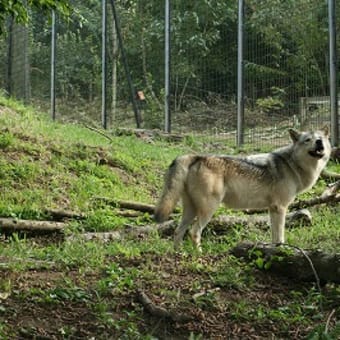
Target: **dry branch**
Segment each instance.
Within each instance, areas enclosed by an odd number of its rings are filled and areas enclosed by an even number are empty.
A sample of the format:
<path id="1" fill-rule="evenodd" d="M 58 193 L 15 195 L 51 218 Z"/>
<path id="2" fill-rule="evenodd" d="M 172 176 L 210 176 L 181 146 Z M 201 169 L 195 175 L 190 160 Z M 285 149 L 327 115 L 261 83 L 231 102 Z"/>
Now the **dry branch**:
<path id="1" fill-rule="evenodd" d="M 328 193 L 326 188 L 324 193 L 320 196 L 312 198 L 313 199 L 303 200 L 299 200 L 295 202 L 292 203 L 289 207 L 289 209 L 301 209 L 318 205 L 330 203 L 331 204 L 335 204 L 339 202 L 340 202 L 340 194 L 336 194 L 335 192 Z M 252 214 L 256 214 L 265 212 L 265 210 L 247 209 L 243 211 L 243 212 L 250 215 Z"/>
<path id="2" fill-rule="evenodd" d="M 217 232 L 222 231 L 227 228 L 231 227 L 235 225 L 254 226 L 266 228 L 270 227 L 269 226 L 269 218 L 268 214 L 264 215 L 248 215 L 238 216 L 222 215 L 215 218 L 211 220 L 209 226 L 212 226 L 213 230 Z M 303 224 L 304 226 L 311 225 L 312 221 L 312 217 L 310 213 L 307 209 L 303 209 L 288 213 L 286 217 L 286 227 L 292 227 Z"/>
<path id="3" fill-rule="evenodd" d="M 85 218 L 86 217 L 85 214 L 79 213 L 73 211 L 54 209 L 45 209 L 44 213 L 50 216 L 53 220 L 54 221 L 62 221 L 72 219 L 80 220 Z"/>
<path id="4" fill-rule="evenodd" d="M 142 238 L 154 232 L 158 232 L 162 236 L 172 235 L 177 224 L 172 220 L 170 220 L 158 225 L 134 226 L 127 226 L 125 229 L 108 232 L 91 232 L 80 234 L 76 236 L 72 235 L 67 238 L 69 239 L 80 238 L 86 241 L 90 241 L 97 240 L 104 242 L 116 241 L 120 241 L 126 238 Z"/>
<path id="5" fill-rule="evenodd" d="M 248 261 L 253 261 L 262 258 L 261 262 L 269 271 L 296 279 L 302 281 L 316 281 L 320 280 L 323 283 L 329 282 L 340 283 L 340 253 L 331 254 L 323 252 L 319 250 L 304 250 L 294 247 L 284 245 L 280 246 L 272 244 L 259 243 L 257 244 L 245 242 L 237 245 L 231 252 L 235 257 L 242 258 Z"/>
<path id="6" fill-rule="evenodd" d="M 145 214 L 145 212 L 153 214 L 154 212 L 155 206 L 150 204 L 146 204 L 138 202 L 119 200 L 117 200 L 106 197 L 94 197 L 93 200 L 98 201 L 100 201 L 117 208 L 128 209 L 144 212 Z"/>
<path id="7" fill-rule="evenodd" d="M 134 226 L 129 226 L 124 229 L 110 232 L 94 232 L 84 233 L 77 236 L 87 241 L 94 240 L 99 240 L 104 242 L 115 241 L 119 241 L 125 238 L 142 238 L 152 233 L 157 232 L 161 237 L 172 236 L 178 223 L 172 220 L 156 225 Z M 219 216 L 212 219 L 209 223 L 209 228 L 219 234 L 227 233 L 234 225 L 255 226 L 265 228 L 269 228 L 269 220 L 268 215 L 250 215 L 248 216 Z M 305 225 L 310 225 L 312 220 L 311 215 L 308 210 L 304 209 L 287 214 L 286 226 L 291 227 L 302 224 Z"/>
<path id="8" fill-rule="evenodd" d="M 188 322 L 193 320 L 193 317 L 173 311 L 169 311 L 166 309 L 162 307 L 158 306 L 154 303 L 151 300 L 144 292 L 139 290 L 138 292 L 137 290 L 137 298 L 138 300 L 143 306 L 151 315 L 161 319 L 169 319 L 175 322 L 184 322 L 182 323 Z"/>
<path id="9" fill-rule="evenodd" d="M 291 209 L 299 209 L 307 207 L 309 207 L 322 204 L 330 203 L 334 204 L 340 202 L 340 194 L 332 194 L 328 195 L 324 195 L 307 200 L 298 201 L 294 203 L 293 202 L 290 206 Z"/>
<path id="10" fill-rule="evenodd" d="M 0 218 L 0 232 L 6 234 L 10 234 L 16 232 L 23 232 L 39 234 L 58 233 L 63 233 L 66 224 L 60 222 L 42 221 L 26 220 L 22 220 L 10 218 Z"/>
<path id="11" fill-rule="evenodd" d="M 99 134 L 107 139 L 111 142 L 113 142 L 113 139 L 101 130 L 90 126 L 85 124 L 83 124 L 86 128 Z"/>
<path id="12" fill-rule="evenodd" d="M 336 181 L 335 186 L 331 191 L 325 191 L 321 196 L 317 197 L 307 200 L 301 200 L 293 203 L 288 207 L 291 209 L 301 209 L 317 205 L 329 203 L 334 204 L 340 202 L 340 194 L 336 194 L 336 192 L 339 188 L 340 185 Z M 146 204 L 138 202 L 131 201 L 117 200 L 111 198 L 105 197 L 94 197 L 93 199 L 96 201 L 101 201 L 116 208 L 127 209 L 153 214 L 154 212 L 155 206 L 151 204 Z M 258 210 L 248 209 L 243 211 L 247 214 L 256 214 L 260 213 L 267 212 L 266 210 Z M 174 212 L 178 212 L 179 210 L 177 207 Z M 237 223 L 245 224 L 242 221 Z M 244 222 L 249 224 L 249 221 Z M 262 218 L 260 216 L 260 221 Z"/>

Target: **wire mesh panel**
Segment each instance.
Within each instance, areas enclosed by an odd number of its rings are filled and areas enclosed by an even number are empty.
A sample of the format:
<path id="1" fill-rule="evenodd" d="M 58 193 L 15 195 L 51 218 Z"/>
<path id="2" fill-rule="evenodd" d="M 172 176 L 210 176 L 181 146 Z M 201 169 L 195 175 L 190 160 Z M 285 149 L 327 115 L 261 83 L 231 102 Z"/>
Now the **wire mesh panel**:
<path id="1" fill-rule="evenodd" d="M 141 121 L 141 128 L 162 128 L 164 106 L 163 102 L 164 88 L 164 1 L 150 1 L 138 0 L 133 2 L 127 1 L 115 2 L 115 7 L 117 14 L 117 22 L 115 24 L 110 5 L 108 24 L 110 33 L 108 39 L 109 61 L 108 59 L 110 108 L 113 127 L 136 127 L 136 115 L 131 104 L 134 99 Z M 119 42 L 119 30 L 121 34 L 121 46 Z M 131 83 L 127 82 L 129 77 Z"/>
<path id="2" fill-rule="evenodd" d="M 330 122 L 329 101 L 329 69 L 328 22 L 327 3 L 314 0 L 285 1 L 281 0 L 245 0 L 244 25 L 244 69 L 245 143 L 257 146 L 264 144 L 282 144 L 287 142 L 287 127 L 294 127 L 304 129 L 315 128 Z M 172 2 L 171 58 L 172 127 L 174 131 L 235 132 L 236 124 L 236 108 L 235 104 L 237 71 L 236 63 L 237 53 L 237 1 L 202 1 Z"/>
<path id="3" fill-rule="evenodd" d="M 29 26 L 30 34 L 30 45 L 29 49 L 30 61 L 30 80 L 31 92 L 30 101 L 34 106 L 39 108 L 42 110 L 49 112 L 50 108 L 51 89 L 51 76 L 50 78 L 51 70 L 51 17 L 45 16 L 38 12 L 32 12 L 32 20 Z"/>
<path id="4" fill-rule="evenodd" d="M 237 1 L 215 1 L 199 0 L 197 1 L 173 1 L 171 11 L 171 96 L 172 130 L 176 132 L 195 132 L 216 133 L 234 130 L 236 126 L 236 75 L 237 39 Z"/>
<path id="5" fill-rule="evenodd" d="M 245 14 L 245 58 L 244 62 L 245 74 L 245 129 L 246 143 L 259 144 L 271 142 L 278 144 L 284 143 L 287 137 L 287 127 L 293 127 L 305 129 L 317 127 L 330 121 L 329 107 L 328 62 L 328 33 L 327 6 L 326 2 L 299 0 L 290 1 L 266 0 L 247 0 Z"/>
<path id="6" fill-rule="evenodd" d="M 18 24 L 12 19 L 8 19 L 6 29 L 1 36 L 2 43 L 0 51 L 1 59 L 0 68 L 2 77 L 1 86 L 6 93 L 10 94 L 14 97 L 22 100 L 27 103 L 29 101 L 31 89 L 30 78 L 30 57 L 29 53 L 30 41 L 30 28 Z"/>

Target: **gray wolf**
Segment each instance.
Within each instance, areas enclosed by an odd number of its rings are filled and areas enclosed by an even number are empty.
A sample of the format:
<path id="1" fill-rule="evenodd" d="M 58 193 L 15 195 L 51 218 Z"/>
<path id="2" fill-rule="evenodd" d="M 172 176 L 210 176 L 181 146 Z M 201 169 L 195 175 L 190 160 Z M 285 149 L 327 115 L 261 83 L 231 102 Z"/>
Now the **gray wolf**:
<path id="1" fill-rule="evenodd" d="M 190 154 L 177 157 L 170 166 L 165 176 L 163 192 L 155 209 L 155 220 L 160 223 L 166 221 L 180 199 L 182 199 L 183 213 L 181 221 L 175 231 L 174 240 L 175 248 L 178 249 L 189 226 L 195 221 L 190 231 L 192 242 L 201 251 L 201 233 L 210 220 L 213 214 L 221 203 L 232 209 L 268 209 L 272 233 L 272 243 L 284 243 L 284 229 L 286 213 L 289 205 L 294 199 L 296 195 L 309 189 L 314 185 L 329 159 L 331 151 L 328 126 L 317 131 L 311 132 L 299 132 L 293 129 L 289 129 L 291 144 L 269 153 L 258 154 L 242 157 L 236 157 L 224 155 L 200 155 Z"/>

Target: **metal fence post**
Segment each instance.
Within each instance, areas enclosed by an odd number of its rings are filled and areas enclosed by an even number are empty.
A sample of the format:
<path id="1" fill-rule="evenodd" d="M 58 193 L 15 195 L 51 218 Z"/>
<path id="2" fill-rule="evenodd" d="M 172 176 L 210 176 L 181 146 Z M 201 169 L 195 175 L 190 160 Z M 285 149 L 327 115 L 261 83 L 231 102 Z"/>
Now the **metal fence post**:
<path id="1" fill-rule="evenodd" d="M 165 114 L 165 132 L 170 134 L 171 130 L 171 122 L 170 99 L 170 52 L 171 54 L 170 45 L 170 0 L 165 0 L 165 100 L 164 104 Z"/>
<path id="2" fill-rule="evenodd" d="M 238 3 L 238 48 L 237 71 L 237 146 L 240 147 L 244 142 L 244 73 L 243 52 L 244 48 L 243 43 L 243 36 L 244 32 L 243 30 L 244 8 L 244 0 L 239 0 Z"/>
<path id="3" fill-rule="evenodd" d="M 333 146 L 339 146 L 339 127 L 338 106 L 337 83 L 337 75 L 336 77 L 337 69 L 336 38 L 336 21 L 335 0 L 328 0 L 328 9 L 329 31 L 329 54 L 330 76 L 330 98 L 331 120 L 331 140 Z"/>
<path id="4" fill-rule="evenodd" d="M 102 0 L 102 58 L 101 62 L 102 70 L 102 90 L 101 88 L 102 94 L 102 106 L 101 110 L 102 116 L 102 127 L 107 130 L 107 100 L 106 96 L 107 92 L 107 73 L 106 52 L 107 30 L 107 17 L 106 4 L 106 0 Z"/>
<path id="5" fill-rule="evenodd" d="M 8 96 L 12 96 L 12 83 L 11 85 L 12 79 L 12 56 L 13 36 L 13 30 L 14 20 L 13 16 L 9 16 L 8 33 L 9 31 L 8 37 L 8 41 L 7 60 L 7 71 L 6 88 Z"/>
<path id="6" fill-rule="evenodd" d="M 50 87 L 51 93 L 51 99 L 50 97 L 51 103 L 51 116 L 54 121 L 56 118 L 56 109 L 55 111 L 56 105 L 56 99 L 55 82 L 55 78 L 56 58 L 56 23 L 55 12 L 56 11 L 52 10 L 52 17 L 51 38 L 51 85 L 50 83 L 51 89 Z"/>

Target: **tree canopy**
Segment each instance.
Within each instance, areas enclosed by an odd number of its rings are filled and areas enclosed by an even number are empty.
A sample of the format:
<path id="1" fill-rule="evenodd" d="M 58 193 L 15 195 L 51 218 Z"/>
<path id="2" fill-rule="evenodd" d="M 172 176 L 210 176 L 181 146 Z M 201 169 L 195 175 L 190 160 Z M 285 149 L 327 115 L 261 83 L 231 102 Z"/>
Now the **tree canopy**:
<path id="1" fill-rule="evenodd" d="M 18 23 L 28 23 L 30 18 L 30 9 L 33 9 L 46 12 L 47 13 L 52 10 L 56 10 L 64 15 L 68 15 L 70 11 L 70 0 L 1 0 L 0 5 L 0 34 L 3 30 L 3 26 L 8 16 L 13 16 Z"/>

